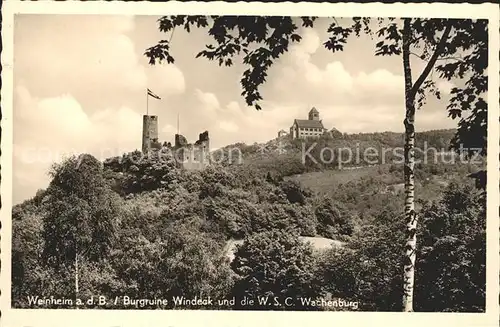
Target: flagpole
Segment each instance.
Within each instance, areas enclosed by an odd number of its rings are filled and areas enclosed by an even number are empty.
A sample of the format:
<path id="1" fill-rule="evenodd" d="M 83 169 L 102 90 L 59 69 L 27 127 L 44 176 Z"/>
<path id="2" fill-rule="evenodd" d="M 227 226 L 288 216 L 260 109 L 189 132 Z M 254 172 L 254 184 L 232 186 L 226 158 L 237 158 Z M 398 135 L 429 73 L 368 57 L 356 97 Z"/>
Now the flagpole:
<path id="1" fill-rule="evenodd" d="M 146 107 L 147 111 L 147 115 L 149 115 L 148 110 L 148 104 L 149 100 L 148 102 L 149 98 L 148 89 L 146 93 L 147 102 L 147 106 Z"/>

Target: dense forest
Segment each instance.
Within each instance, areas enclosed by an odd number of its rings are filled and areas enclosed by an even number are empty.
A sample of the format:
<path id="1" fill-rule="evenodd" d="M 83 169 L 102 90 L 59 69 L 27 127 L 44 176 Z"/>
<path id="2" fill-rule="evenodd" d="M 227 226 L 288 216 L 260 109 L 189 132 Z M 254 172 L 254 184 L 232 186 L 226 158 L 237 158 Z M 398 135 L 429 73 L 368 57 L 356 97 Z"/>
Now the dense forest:
<path id="1" fill-rule="evenodd" d="M 344 310 L 342 307 L 319 307 L 303 299 L 326 298 L 358 303 L 357 310 L 400 311 L 402 294 L 403 195 L 396 186 L 403 181 L 403 165 L 390 157 L 374 165 L 363 162 L 356 163 L 357 169 L 343 171 L 335 160 L 325 165 L 301 161 L 300 150 L 311 145 L 282 138 L 264 144 L 227 146 L 225 151 L 238 146 L 242 154 L 241 162 L 229 164 L 223 160 L 201 171 L 188 171 L 177 168 L 173 157 L 152 155 L 138 160 L 141 154 L 137 151 L 101 162 L 89 154 L 73 157 L 52 166 L 50 186 L 13 208 L 12 291 L 13 306 L 26 308 L 69 307 L 122 309 L 179 308 L 269 310 Z M 486 214 L 484 194 L 469 176 L 483 168 L 481 162 L 424 162 L 416 165 L 418 212 L 420 219 L 415 301 L 415 311 L 447 311 L 480 312 L 485 310 L 485 282 Z M 402 134 L 393 133 L 344 134 L 317 139 L 318 147 L 345 148 L 393 148 L 403 146 Z M 423 132 L 417 135 L 417 146 L 447 149 L 454 130 Z M 301 237 L 315 237 L 339 241 L 344 245 L 321 250 Z M 171 301 L 177 297 L 214 299 L 214 303 L 188 304 Z M 35 303 L 34 297 L 47 298 L 71 299 L 63 304 Z M 169 299 L 168 303 L 129 302 L 124 296 L 133 299 Z M 232 259 L 228 254 L 228 243 L 233 240 L 240 240 Z M 278 297 L 280 305 L 259 302 L 257 297 Z M 100 296 L 106 297 L 107 303 L 88 302 Z M 256 299 L 252 305 L 240 303 L 243 298 Z M 235 303 L 217 301 L 236 298 Z M 282 306 L 285 298 L 294 299 Z"/>

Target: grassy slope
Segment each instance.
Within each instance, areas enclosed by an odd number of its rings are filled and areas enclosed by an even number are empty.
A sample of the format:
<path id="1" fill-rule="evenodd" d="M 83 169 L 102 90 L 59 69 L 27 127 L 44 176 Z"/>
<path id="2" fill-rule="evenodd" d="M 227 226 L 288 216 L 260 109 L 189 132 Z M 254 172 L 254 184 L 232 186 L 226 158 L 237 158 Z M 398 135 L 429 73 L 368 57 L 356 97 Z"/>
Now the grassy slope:
<path id="1" fill-rule="evenodd" d="M 390 164 L 386 164 L 347 170 L 330 169 L 310 167 L 304 168 L 301 162 L 300 146 L 294 144 L 286 137 L 282 137 L 271 140 L 264 144 L 258 144 L 250 145 L 238 144 L 243 154 L 242 164 L 238 165 L 242 170 L 255 171 L 259 174 L 285 172 L 285 179 L 293 179 L 298 181 L 303 185 L 320 194 L 333 195 L 332 190 L 343 184 L 360 182 L 372 178 L 374 186 L 367 191 L 373 194 L 385 190 L 388 186 L 403 183 L 402 172 L 389 172 Z M 369 146 L 398 147 L 403 145 L 403 133 L 384 132 L 379 133 L 346 134 L 341 138 L 328 141 L 331 147 L 344 146 L 354 148 L 356 144 L 364 143 Z M 434 174 L 425 173 L 429 180 L 416 177 L 417 189 L 420 193 L 420 198 L 424 200 L 433 199 L 447 184 L 449 179 L 462 178 L 467 174 L 462 167 L 449 165 L 447 174 L 440 173 Z M 449 143 L 455 132 L 452 128 L 445 130 L 436 130 L 417 133 L 417 143 L 426 142 L 438 148 Z M 426 192 L 420 192 L 424 187 Z"/>
<path id="2" fill-rule="evenodd" d="M 348 182 L 359 180 L 364 177 L 372 176 L 377 173 L 378 167 L 367 167 L 353 170 L 327 170 L 315 172 L 310 172 L 291 176 L 287 178 L 299 181 L 302 185 L 317 192 L 326 194 L 331 189 Z"/>

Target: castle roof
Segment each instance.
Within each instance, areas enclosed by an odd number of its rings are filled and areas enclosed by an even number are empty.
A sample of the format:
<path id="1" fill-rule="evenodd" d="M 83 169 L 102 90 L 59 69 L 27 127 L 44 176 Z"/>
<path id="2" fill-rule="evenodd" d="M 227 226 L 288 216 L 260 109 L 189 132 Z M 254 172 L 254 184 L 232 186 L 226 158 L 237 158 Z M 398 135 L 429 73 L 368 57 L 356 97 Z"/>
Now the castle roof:
<path id="1" fill-rule="evenodd" d="M 324 129 L 324 127 L 321 121 L 317 120 L 309 120 L 299 119 L 295 119 L 294 122 L 299 128 L 319 128 Z"/>
<path id="2" fill-rule="evenodd" d="M 309 113 L 319 113 L 317 109 L 314 107 L 313 106 Z"/>

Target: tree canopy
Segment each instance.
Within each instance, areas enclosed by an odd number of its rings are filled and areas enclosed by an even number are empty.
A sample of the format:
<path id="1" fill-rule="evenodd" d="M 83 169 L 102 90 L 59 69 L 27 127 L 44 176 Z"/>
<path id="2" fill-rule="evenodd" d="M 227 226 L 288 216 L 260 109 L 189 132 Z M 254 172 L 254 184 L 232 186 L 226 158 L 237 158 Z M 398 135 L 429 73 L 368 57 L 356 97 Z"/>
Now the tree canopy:
<path id="1" fill-rule="evenodd" d="M 458 151 L 462 151 L 470 155 L 477 152 L 486 154 L 487 103 L 484 97 L 487 89 L 488 41 L 488 20 L 452 19 L 432 19 L 412 18 L 411 23 L 411 45 L 414 58 L 427 63 L 425 70 L 437 72 L 432 79 L 421 78 L 415 81 L 413 92 L 417 95 L 419 106 L 423 105 L 427 93 L 441 98 L 441 93 L 436 84 L 436 78 L 454 82 L 448 107 L 449 116 L 454 119 L 459 119 L 458 130 L 452 146 Z M 201 49 L 197 55 L 216 62 L 222 66 L 229 66 L 239 59 L 246 68 L 241 78 L 242 95 L 249 106 L 254 106 L 257 110 L 261 109 L 260 100 L 264 99 L 260 91 L 261 86 L 266 80 L 269 69 L 277 60 L 288 51 L 291 45 L 301 41 L 301 28 L 311 28 L 315 26 L 316 17 L 240 16 L 162 16 L 158 21 L 160 31 L 166 33 L 172 32 L 177 26 L 189 32 L 194 28 L 207 29 L 207 34 L 213 38 L 213 42 L 205 45 L 205 49 Z M 374 55 L 401 55 L 402 45 L 402 19 L 390 18 L 383 19 L 354 17 L 350 24 L 341 24 L 333 17 L 328 28 L 328 40 L 324 41 L 324 47 L 333 52 L 342 51 L 349 46 L 348 38 L 365 33 L 371 35 L 377 41 L 374 45 Z M 160 62 L 174 63 L 175 59 L 171 54 L 171 39 L 164 39 L 146 50 L 145 54 L 149 59 L 151 65 Z M 433 48 L 438 46 L 440 39 L 444 39 L 440 55 L 433 58 Z M 442 38 L 445 31 L 448 37 Z"/>

